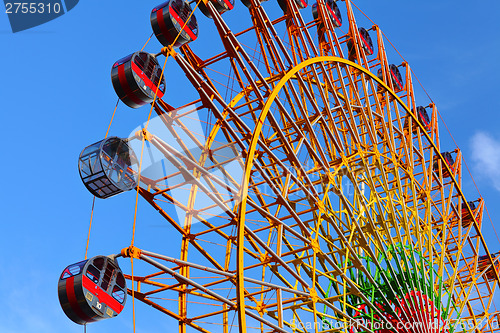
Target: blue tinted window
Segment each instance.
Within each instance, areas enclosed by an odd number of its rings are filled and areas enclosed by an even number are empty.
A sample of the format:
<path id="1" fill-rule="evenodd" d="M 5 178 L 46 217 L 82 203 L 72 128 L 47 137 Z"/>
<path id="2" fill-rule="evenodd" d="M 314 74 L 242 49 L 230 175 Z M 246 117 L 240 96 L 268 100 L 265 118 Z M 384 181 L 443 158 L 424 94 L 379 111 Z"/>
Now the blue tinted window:
<path id="1" fill-rule="evenodd" d="M 86 276 L 93 282 L 97 284 L 99 282 L 100 272 L 97 268 L 92 265 L 89 265 L 87 269 Z"/>
<path id="2" fill-rule="evenodd" d="M 87 260 L 85 260 L 80 262 L 69 266 L 65 269 L 61 275 L 60 279 L 63 280 L 76 275 L 80 274 L 83 267 L 86 264 Z"/>

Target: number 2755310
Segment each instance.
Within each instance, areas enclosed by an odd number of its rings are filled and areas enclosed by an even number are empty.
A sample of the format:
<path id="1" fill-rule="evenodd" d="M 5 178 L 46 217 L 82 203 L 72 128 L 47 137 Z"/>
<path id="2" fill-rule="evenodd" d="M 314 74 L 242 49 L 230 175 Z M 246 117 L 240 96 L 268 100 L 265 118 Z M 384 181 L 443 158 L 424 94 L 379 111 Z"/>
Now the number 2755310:
<path id="1" fill-rule="evenodd" d="M 61 10 L 61 3 L 41 3 L 34 2 L 28 3 L 16 2 L 11 3 L 5 3 L 6 7 L 6 14 L 41 14 L 45 13 L 47 14 L 54 13 L 58 14 Z"/>

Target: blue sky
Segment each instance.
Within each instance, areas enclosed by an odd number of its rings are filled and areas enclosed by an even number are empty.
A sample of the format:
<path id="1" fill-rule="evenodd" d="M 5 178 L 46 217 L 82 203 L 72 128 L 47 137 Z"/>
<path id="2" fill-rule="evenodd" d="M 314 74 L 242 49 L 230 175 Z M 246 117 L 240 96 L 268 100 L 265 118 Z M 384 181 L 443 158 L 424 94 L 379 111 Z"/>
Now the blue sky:
<path id="1" fill-rule="evenodd" d="M 77 169 L 77 157 L 84 147 L 101 139 L 105 133 L 117 99 L 110 82 L 110 68 L 114 61 L 142 47 L 151 32 L 149 13 L 160 1 L 122 1 L 83 1 L 69 13 L 53 21 L 28 31 L 12 34 L 6 14 L 0 12 L 1 72 L 0 88 L 3 149 L 1 163 L 3 189 L 0 202 L 2 210 L 2 233 L 0 266 L 0 332 L 81 332 L 82 328 L 71 323 L 60 310 L 57 298 L 57 279 L 64 267 L 82 259 L 84 255 L 92 198 L 81 183 Z M 381 28 L 406 59 L 438 107 L 443 118 L 463 153 L 489 209 L 494 224 L 500 221 L 500 117 L 499 85 L 500 23 L 498 19 L 500 4 L 497 0 L 486 0 L 476 4 L 469 1 L 379 1 L 357 0 L 356 4 Z M 115 253 L 130 243 L 135 196 L 131 192 L 108 200 L 96 200 L 89 256 Z M 139 203 L 137 243 L 146 244 L 150 238 L 157 244 L 165 244 L 178 254 L 177 240 L 170 239 L 157 214 L 150 214 L 150 207 Z M 156 332 L 175 331 L 175 322 L 137 303 L 137 332 Z M 121 104 L 109 134 L 124 137 L 145 119 L 145 109 L 132 110 Z M 132 331 L 132 303 L 130 299 L 123 313 L 118 318 L 89 326 L 88 332 Z M 197 48 L 209 48 L 210 38 L 216 38 L 208 19 L 199 13 L 200 33 Z M 250 24 L 246 8 L 237 0 L 236 9 L 224 16 L 232 25 Z M 178 105 L 177 98 L 182 95 L 182 85 L 176 83 L 173 75 L 168 75 L 166 100 L 173 105 Z M 500 250 L 500 246 L 486 216 L 483 232 L 492 251 Z M 473 183 L 464 175 L 464 193 L 472 200 L 478 196 Z M 441 123 L 442 147 L 453 150 L 453 141 Z M 153 39 L 145 50 L 156 53 L 161 45 Z M 176 73 L 173 62 L 166 69 Z M 306 16 L 311 16 L 309 7 Z"/>

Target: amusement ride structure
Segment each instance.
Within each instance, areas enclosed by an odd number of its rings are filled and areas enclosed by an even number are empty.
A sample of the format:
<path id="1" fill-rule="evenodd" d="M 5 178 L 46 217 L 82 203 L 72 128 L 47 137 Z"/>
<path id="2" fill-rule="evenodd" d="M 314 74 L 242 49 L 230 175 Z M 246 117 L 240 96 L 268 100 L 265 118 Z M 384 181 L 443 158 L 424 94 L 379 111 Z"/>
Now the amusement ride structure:
<path id="1" fill-rule="evenodd" d="M 152 206 L 159 219 L 165 220 L 182 245 L 177 253 L 159 253 L 127 243 L 112 256 L 99 256 L 68 266 L 59 278 L 59 298 L 65 314 L 76 323 L 83 324 L 117 316 L 124 308 L 127 295 L 178 321 L 178 332 L 390 332 L 447 333 L 465 331 L 486 333 L 499 330 L 492 298 L 499 282 L 499 255 L 490 252 L 481 233 L 484 206 L 483 199 L 467 198 L 461 189 L 463 159 L 459 149 L 450 151 L 440 145 L 437 105 L 416 100 L 413 84 L 413 74 L 408 63 L 394 64 L 385 52 L 385 37 L 377 25 L 359 27 L 354 14 L 360 12 L 351 1 L 320 0 L 308 7 L 306 0 L 278 0 L 280 15 L 272 18 L 265 10 L 267 4 L 254 0 L 242 0 L 253 25 L 242 31 L 232 31 L 223 18 L 235 6 L 234 0 L 170 0 L 152 9 L 151 24 L 155 36 L 164 47 L 155 54 L 140 50 L 112 64 L 111 80 L 118 97 L 127 107 L 144 109 L 145 125 L 128 138 L 109 136 L 83 150 L 79 158 L 79 172 L 87 189 L 97 198 L 107 198 L 130 189 Z M 181 106 L 168 104 L 169 94 L 164 78 L 169 76 L 164 64 L 171 57 L 191 85 L 184 88 L 193 99 Z M 200 13 L 211 21 L 219 42 L 213 43 L 212 56 L 204 58 L 189 46 L 198 41 Z M 144 267 L 145 275 L 122 272 L 118 264 L 123 259 Z M 149 125 L 154 111 L 167 135 L 158 134 Z M 145 149 L 161 157 L 158 163 L 145 166 Z M 191 125 L 194 118 L 201 120 L 203 131 Z"/>

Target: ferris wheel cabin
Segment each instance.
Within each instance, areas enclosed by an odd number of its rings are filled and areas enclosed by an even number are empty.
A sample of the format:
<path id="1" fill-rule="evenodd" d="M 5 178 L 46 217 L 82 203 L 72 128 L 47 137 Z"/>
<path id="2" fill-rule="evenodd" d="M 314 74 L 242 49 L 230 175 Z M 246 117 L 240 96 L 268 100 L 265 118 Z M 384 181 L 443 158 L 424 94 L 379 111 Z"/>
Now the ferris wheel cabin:
<path id="1" fill-rule="evenodd" d="M 500 262 L 497 258 L 500 254 L 500 252 L 492 254 L 491 254 L 494 264 L 490 266 L 490 262 L 487 255 L 479 256 L 478 261 L 478 269 L 477 267 L 478 272 L 482 272 L 486 269 L 485 275 L 487 280 L 493 280 L 496 278 L 495 269 L 500 275 Z M 496 261 L 494 260 L 497 259 Z"/>
<path id="2" fill-rule="evenodd" d="M 102 256 L 97 256 L 90 259 L 71 265 L 64 269 L 60 277 L 58 284 L 58 294 L 61 307 L 69 319 L 76 323 L 81 325 L 101 320 L 115 317 L 123 310 L 126 299 L 126 284 L 125 279 L 116 261 L 108 257 Z"/>
<path id="3" fill-rule="evenodd" d="M 431 127 L 431 124 L 429 116 L 426 110 L 423 106 L 418 106 L 417 109 L 417 118 L 422 125 L 423 125 L 427 132 L 428 131 L 429 131 Z"/>
<path id="4" fill-rule="evenodd" d="M 401 91 L 404 87 L 404 82 L 401 74 L 397 66 L 393 64 L 389 64 L 389 72 L 388 74 L 390 79 L 393 86 L 394 91 L 397 92 Z M 377 75 L 380 80 L 384 80 L 383 76 L 382 71 L 383 70 L 379 69 Z M 378 90 L 382 89 L 382 88 L 380 84 Z M 389 85 L 388 81 L 386 84 Z"/>
<path id="5" fill-rule="evenodd" d="M 137 159 L 133 151 L 125 140 L 115 137 L 111 137 L 95 143 L 87 147 L 80 153 L 78 165 L 81 179 L 89 191 L 98 198 L 107 198 L 125 191 L 133 189 L 137 185 L 135 179 L 136 171 L 134 170 L 137 164 Z"/>
<path id="6" fill-rule="evenodd" d="M 159 42 L 164 46 L 170 46 L 179 47 L 197 39 L 198 33 L 198 24 L 195 16 L 190 6 L 188 1 L 180 0 L 170 0 L 154 8 L 153 9 L 150 16 L 150 21 L 155 35 Z"/>
<path id="7" fill-rule="evenodd" d="M 470 208 L 473 212 L 473 214 L 476 209 L 476 205 L 474 201 L 469 201 L 466 203 L 462 203 L 461 209 L 462 221 L 462 226 L 464 227 L 468 227 L 473 221 L 473 216 L 470 214 L 468 209 L 467 209 L 467 203 Z"/>
<path id="8" fill-rule="evenodd" d="M 447 164 L 451 171 L 454 172 L 454 160 L 451 154 L 451 152 L 443 152 L 442 155 L 446 164 Z M 443 177 L 451 177 L 451 175 L 448 171 L 444 165 L 442 165 L 442 169 Z M 436 173 L 439 169 L 437 156 L 436 158 L 433 164 L 433 168 Z"/>
<path id="9" fill-rule="evenodd" d="M 241 0 L 242 3 L 248 8 L 252 7 L 251 6 L 251 1 L 249 0 Z M 267 0 L 257 0 L 257 1 L 263 3 L 261 2 L 269 1 Z"/>
<path id="10" fill-rule="evenodd" d="M 430 118 L 427 112 L 425 107 L 421 106 L 417 106 L 415 113 L 417 117 L 418 121 L 424 128 L 427 133 L 431 128 L 431 123 Z M 412 132 L 413 134 L 417 134 L 417 129 L 418 127 L 415 123 L 412 128 Z M 405 128 L 408 128 L 408 120 L 411 116 L 409 114 L 406 121 L 405 119 Z"/>
<path id="11" fill-rule="evenodd" d="M 154 55 L 144 52 L 136 52 L 119 60 L 113 64 L 111 74 L 112 81 L 115 92 L 123 103 L 132 108 L 138 108 L 154 101 L 155 97 L 162 98 L 165 92 L 165 81 L 162 72 L 162 68 L 158 63 Z"/>
<path id="12" fill-rule="evenodd" d="M 308 5 L 308 0 L 293 0 L 296 5 L 298 8 L 299 9 L 303 9 L 307 7 Z M 285 14 L 288 10 L 288 5 L 287 0 L 278 0 L 278 3 L 280 7 L 283 11 Z"/>
<path id="13" fill-rule="evenodd" d="M 361 49 L 365 54 L 366 56 L 373 55 L 374 53 L 374 47 L 373 42 L 368 32 L 365 28 L 361 27 L 357 30 L 360 38 L 361 44 Z M 348 53 L 348 59 L 353 62 L 355 61 L 357 57 L 356 52 L 352 38 L 347 41 Z"/>
<path id="14" fill-rule="evenodd" d="M 334 27 L 339 28 L 342 24 L 342 18 L 340 10 L 338 6 L 334 0 L 326 0 L 326 6 L 328 14 L 327 14 Z M 312 14 L 314 19 L 317 20 L 319 16 L 318 9 L 318 4 L 317 2 L 312 5 Z"/>
<path id="15" fill-rule="evenodd" d="M 234 8 L 234 0 L 209 0 L 209 1 L 214 7 L 219 14 L 222 14 Z M 202 0 L 199 5 L 199 7 L 201 11 L 206 17 L 211 18 L 212 18 L 211 12 L 207 6 Z"/>
<path id="16" fill-rule="evenodd" d="M 399 91 L 403 90 L 404 86 L 402 76 L 397 66 L 393 64 L 392 64 L 390 65 L 389 66 L 390 74 L 393 85 L 396 92 Z"/>

